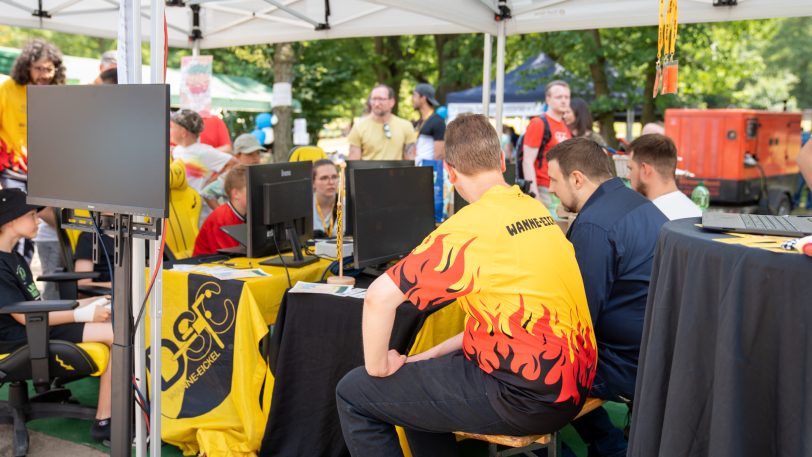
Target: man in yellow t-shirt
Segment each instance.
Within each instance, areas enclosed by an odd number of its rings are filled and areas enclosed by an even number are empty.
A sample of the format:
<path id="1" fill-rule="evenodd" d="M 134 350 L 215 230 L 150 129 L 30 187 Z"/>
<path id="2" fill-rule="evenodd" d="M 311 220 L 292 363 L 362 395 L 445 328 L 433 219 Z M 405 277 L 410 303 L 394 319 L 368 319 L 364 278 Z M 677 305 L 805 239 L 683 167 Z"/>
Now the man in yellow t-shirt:
<path id="1" fill-rule="evenodd" d="M 412 123 L 391 113 L 395 102 L 395 93 L 391 87 L 384 85 L 377 85 L 370 93 L 369 100 L 371 111 L 370 115 L 353 126 L 348 138 L 350 145 L 349 160 L 413 160 L 416 137 Z"/>
<path id="2" fill-rule="evenodd" d="M 66 72 L 59 49 L 44 40 L 36 39 L 28 43 L 14 63 L 9 79 L 0 84 L 0 171 L 8 170 L 23 174 L 27 173 L 27 108 L 26 85 L 49 85 L 64 84 Z M 0 179 L 0 184 L 4 187 L 16 187 L 23 188 L 24 184 L 14 183 L 5 176 Z"/>
<path id="3" fill-rule="evenodd" d="M 365 366 L 349 372 L 337 387 L 337 405 L 344 436 L 352 455 L 398 455 L 398 441 L 393 425 L 404 426 L 413 455 L 455 455 L 454 431 L 487 434 L 521 435 L 550 433 L 568 423 L 580 410 L 590 389 L 597 364 L 596 344 L 582 279 L 573 248 L 541 203 L 522 193 L 517 186 L 509 187 L 501 176 L 505 166 L 498 135 L 484 116 L 469 114 L 458 117 L 447 127 L 445 139 L 446 167 L 455 189 L 471 204 L 447 220 L 406 257 L 373 282 L 366 295 L 362 323 Z M 456 301 L 466 313 L 465 331 L 427 351 L 408 358 L 388 348 L 396 308 L 406 299 L 421 309 L 437 309 Z"/>

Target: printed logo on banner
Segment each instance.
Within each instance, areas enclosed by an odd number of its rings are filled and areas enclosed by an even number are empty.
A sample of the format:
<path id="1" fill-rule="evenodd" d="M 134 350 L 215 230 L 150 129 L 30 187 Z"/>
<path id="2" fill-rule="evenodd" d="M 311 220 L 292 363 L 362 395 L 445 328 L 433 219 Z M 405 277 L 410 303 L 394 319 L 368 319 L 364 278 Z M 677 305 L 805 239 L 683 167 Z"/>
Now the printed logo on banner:
<path id="1" fill-rule="evenodd" d="M 162 389 L 165 393 L 166 407 L 162 415 L 174 418 L 186 418 L 200 416 L 219 406 L 230 395 L 234 354 L 234 334 L 237 308 L 243 285 L 241 281 L 214 281 L 205 276 L 188 275 L 188 308 L 178 315 L 172 326 L 172 335 L 162 339 Z"/>

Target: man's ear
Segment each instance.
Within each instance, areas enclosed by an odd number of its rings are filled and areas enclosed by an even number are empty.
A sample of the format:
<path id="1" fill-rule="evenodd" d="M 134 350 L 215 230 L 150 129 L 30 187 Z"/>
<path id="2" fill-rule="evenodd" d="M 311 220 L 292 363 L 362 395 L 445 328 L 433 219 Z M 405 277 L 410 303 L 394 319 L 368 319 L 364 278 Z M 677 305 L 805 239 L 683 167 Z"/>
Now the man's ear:
<path id="1" fill-rule="evenodd" d="M 575 170 L 570 174 L 569 179 L 574 189 L 579 190 L 589 181 L 586 175 L 579 170 Z"/>
<path id="2" fill-rule="evenodd" d="M 500 155 L 501 171 L 503 174 L 506 170 L 506 163 L 504 151 L 500 151 Z"/>
<path id="3" fill-rule="evenodd" d="M 645 177 L 647 182 L 651 180 L 654 176 L 656 172 L 651 164 L 645 162 L 641 162 L 639 165 L 641 169 L 641 174 Z"/>
<path id="4" fill-rule="evenodd" d="M 455 184 L 457 180 L 457 175 L 456 171 L 447 161 L 443 161 L 443 165 L 445 169 L 449 176 L 449 181 L 453 184 Z"/>

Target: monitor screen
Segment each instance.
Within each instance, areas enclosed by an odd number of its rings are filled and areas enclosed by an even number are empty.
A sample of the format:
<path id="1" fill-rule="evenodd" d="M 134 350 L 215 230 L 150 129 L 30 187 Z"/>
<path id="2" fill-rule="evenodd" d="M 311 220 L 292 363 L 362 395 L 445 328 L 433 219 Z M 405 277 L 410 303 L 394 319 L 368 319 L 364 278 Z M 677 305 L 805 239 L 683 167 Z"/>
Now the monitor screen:
<path id="1" fill-rule="evenodd" d="M 248 235 L 247 256 L 253 258 L 270 256 L 289 249 L 291 245 L 286 236 L 285 229 L 292 226 L 299 235 L 309 235 L 312 231 L 313 208 L 312 204 L 312 162 L 290 162 L 286 163 L 253 165 L 247 167 L 247 215 Z"/>
<path id="2" fill-rule="evenodd" d="M 363 169 L 386 168 L 395 168 L 414 167 L 416 163 L 412 160 L 353 160 L 346 162 L 346 169 L 345 173 L 346 181 L 345 188 L 348 193 L 351 189 L 352 183 L 353 170 Z M 346 206 L 344 210 L 345 220 L 352 221 L 354 211 L 352 203 L 350 199 L 346 199 Z M 345 235 L 352 235 L 354 230 L 351 223 L 348 222 L 344 231 Z"/>
<path id="3" fill-rule="evenodd" d="M 405 168 L 362 169 L 353 170 L 349 198 L 355 208 L 354 217 L 350 220 L 354 230 L 354 261 L 356 269 L 379 264 L 405 256 L 423 240 L 435 228 L 434 209 L 433 167 L 409 167 Z"/>
<path id="4" fill-rule="evenodd" d="M 28 152 L 28 200 L 29 204 L 156 217 L 168 217 L 169 119 L 169 85 L 137 84 L 137 85 L 27 86 Z"/>
<path id="5" fill-rule="evenodd" d="M 506 162 L 506 169 L 503 176 L 507 184 L 513 186 L 516 182 L 516 169 L 514 165 Z M 461 209 L 469 203 L 462 198 L 462 196 L 454 189 L 454 199 L 453 204 L 455 213 Z"/>

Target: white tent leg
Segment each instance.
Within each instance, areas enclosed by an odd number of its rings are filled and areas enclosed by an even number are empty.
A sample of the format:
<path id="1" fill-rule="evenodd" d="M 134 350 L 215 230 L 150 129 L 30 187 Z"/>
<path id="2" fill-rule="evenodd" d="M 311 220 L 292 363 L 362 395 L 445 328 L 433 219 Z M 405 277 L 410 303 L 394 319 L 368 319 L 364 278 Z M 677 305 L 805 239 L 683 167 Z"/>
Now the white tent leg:
<path id="1" fill-rule="evenodd" d="M 626 118 L 626 140 L 630 143 L 633 139 L 633 128 L 635 119 L 635 115 L 634 108 L 628 108 Z"/>
<path id="2" fill-rule="evenodd" d="M 505 21 L 503 20 L 498 22 L 496 69 L 496 87 L 495 102 L 496 106 L 495 117 L 497 135 L 501 135 L 503 119 L 504 91 L 505 61 Z"/>
<path id="3" fill-rule="evenodd" d="M 193 39 L 192 50 L 192 55 L 196 57 L 200 55 L 200 41 L 196 39 L 194 41 Z"/>
<path id="4" fill-rule="evenodd" d="M 150 372 L 154 374 L 150 394 L 150 430 L 153 436 L 149 444 L 149 455 L 153 457 L 161 457 L 161 381 L 161 359 L 162 297 L 162 268 L 157 274 L 154 286 L 150 296 L 150 344 L 153 356 L 150 361 Z M 165 2 L 151 1 L 150 48 L 150 82 L 154 84 L 164 84 L 164 33 L 163 22 L 165 11 Z M 150 272 L 154 272 L 160 255 L 160 242 L 150 241 Z M 138 452 L 146 442 L 146 435 L 136 434 Z M 146 393 L 146 375 L 143 379 L 144 387 L 142 391 Z M 142 321 L 141 328 L 145 327 L 146 323 Z M 136 456 L 141 457 L 142 453 Z"/>
<path id="5" fill-rule="evenodd" d="M 490 33 L 484 33 L 483 73 L 482 94 L 482 111 L 485 116 L 489 116 L 490 94 L 491 70 L 492 58 L 492 37 Z"/>

